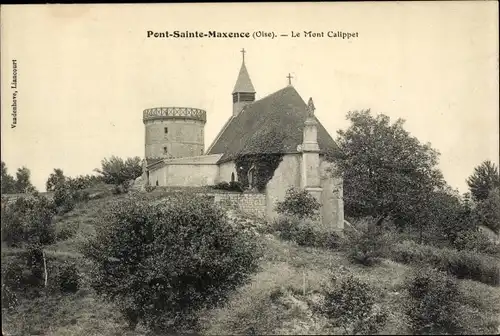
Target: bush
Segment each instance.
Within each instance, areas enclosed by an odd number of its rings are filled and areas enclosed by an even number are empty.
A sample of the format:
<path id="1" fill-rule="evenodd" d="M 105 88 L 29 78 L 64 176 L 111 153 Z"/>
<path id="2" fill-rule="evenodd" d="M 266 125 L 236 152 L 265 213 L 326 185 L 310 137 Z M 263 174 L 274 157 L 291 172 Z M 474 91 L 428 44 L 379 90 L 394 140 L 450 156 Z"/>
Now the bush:
<path id="1" fill-rule="evenodd" d="M 389 233 L 383 230 L 385 228 L 372 225 L 371 224 L 357 232 L 353 231 L 346 233 L 346 241 L 345 245 L 348 250 L 348 255 L 351 261 L 367 266 L 371 266 L 377 264 L 386 254 L 387 250 L 392 243 L 392 240 Z"/>
<path id="2" fill-rule="evenodd" d="M 276 206 L 276 210 L 278 214 L 289 216 L 294 216 L 300 219 L 307 218 L 315 218 L 318 214 L 321 204 L 306 190 L 301 190 L 291 187 L 286 192 L 285 198 L 282 202 L 278 202 Z"/>
<path id="3" fill-rule="evenodd" d="M 2 255 L 2 284 L 7 291 L 22 293 L 26 296 L 31 293 L 42 287 L 44 283 L 43 272 L 43 261 L 40 250 L 35 249 L 31 249 L 13 257 L 11 256 L 7 257 Z"/>
<path id="4" fill-rule="evenodd" d="M 222 182 L 218 183 L 212 187 L 215 189 L 230 191 L 234 191 L 243 192 L 244 189 L 241 183 L 237 181 L 233 181 L 229 182 Z"/>
<path id="5" fill-rule="evenodd" d="M 209 200 L 199 196 L 179 193 L 171 196 L 167 203 L 151 204 L 144 197 L 131 197 L 114 203 L 102 219 L 102 224 L 97 227 L 97 235 L 84 244 L 83 253 L 86 257 L 93 261 L 95 266 L 91 272 L 92 287 L 107 299 L 115 302 L 121 312 L 129 322 L 132 329 L 141 319 L 150 329 L 163 332 L 181 329 L 183 325 L 193 325 L 196 321 L 196 314 L 201 308 L 213 306 L 225 300 L 229 292 L 245 282 L 258 265 L 258 256 L 255 240 L 234 228 L 227 222 L 224 213 Z"/>
<path id="6" fill-rule="evenodd" d="M 72 263 L 64 262 L 58 267 L 57 272 L 55 277 L 56 281 L 57 288 L 63 292 L 74 293 L 78 291 L 79 287 L 79 273 L 76 264 Z"/>
<path id="7" fill-rule="evenodd" d="M 497 188 L 489 192 L 488 197 L 484 200 L 480 201 L 474 211 L 475 218 L 479 225 L 482 225 L 487 227 L 497 234 L 500 234 L 500 190 Z"/>
<path id="8" fill-rule="evenodd" d="M 25 245 L 47 245 L 53 243 L 56 237 L 55 230 L 55 226 L 52 220 L 56 212 L 56 208 L 54 202 L 38 194 L 18 198 L 14 203 L 7 205 L 2 210 L 2 229 L 2 240 L 9 246 L 19 247 Z"/>
<path id="9" fill-rule="evenodd" d="M 390 251 L 389 256 L 395 261 L 405 263 L 422 264 L 426 264 L 448 273 L 462 279 L 469 279 L 482 282 L 491 285 L 498 285 L 500 282 L 500 267 L 496 259 L 490 256 L 471 251 L 462 251 L 446 248 L 438 248 L 426 245 L 422 245 L 411 241 L 406 241 L 396 245 Z"/>
<path id="10" fill-rule="evenodd" d="M 410 300 L 407 302 L 406 313 L 409 318 L 411 328 L 414 334 L 456 334 L 463 331 L 463 327 L 461 323 L 460 306 L 458 299 L 460 295 L 459 289 L 456 281 L 442 273 L 431 269 L 419 269 L 413 277 L 409 279 L 405 285 L 409 295 Z"/>
<path id="11" fill-rule="evenodd" d="M 151 192 L 156 189 L 156 186 L 146 185 L 145 190 L 147 192 Z"/>
<path id="12" fill-rule="evenodd" d="M 79 185 L 68 182 L 56 185 L 54 195 L 54 202 L 58 210 L 58 214 L 64 214 L 74 209 L 77 204 L 81 202 L 86 202 L 90 199 L 90 195 L 88 191 L 80 189 Z"/>
<path id="13" fill-rule="evenodd" d="M 336 327 L 343 328 L 347 334 L 373 334 L 379 331 L 385 324 L 387 318 L 387 314 L 376 307 L 377 297 L 375 290 L 367 284 L 351 276 L 348 276 L 341 279 L 335 286 L 333 290 L 326 293 L 325 298 L 325 304 L 323 311 Z"/>
<path id="14" fill-rule="evenodd" d="M 68 212 L 74 209 L 76 203 L 73 197 L 73 194 L 70 188 L 65 184 L 59 184 L 55 186 L 54 198 L 54 202 L 58 209 L 58 214 L 63 214 Z"/>
<path id="15" fill-rule="evenodd" d="M 318 224 L 312 221 L 301 219 L 297 217 L 290 217 L 280 216 L 272 222 L 272 231 L 277 231 L 280 238 L 284 240 L 296 242 L 298 245 L 303 246 L 318 247 L 336 249 L 341 245 L 341 238 L 334 232 L 318 227 Z"/>
<path id="16" fill-rule="evenodd" d="M 493 243 L 484 233 L 477 229 L 478 230 L 471 230 L 462 232 L 458 234 L 454 242 L 453 246 L 459 250 L 465 250 L 488 254 L 496 256 L 500 256 L 500 245 Z"/>

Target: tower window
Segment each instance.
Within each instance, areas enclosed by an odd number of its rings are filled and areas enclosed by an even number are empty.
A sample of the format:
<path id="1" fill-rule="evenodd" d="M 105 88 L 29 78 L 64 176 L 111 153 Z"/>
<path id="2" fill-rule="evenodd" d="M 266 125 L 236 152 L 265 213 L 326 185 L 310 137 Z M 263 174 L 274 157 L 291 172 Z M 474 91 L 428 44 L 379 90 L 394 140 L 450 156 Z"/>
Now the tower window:
<path id="1" fill-rule="evenodd" d="M 165 127 L 164 130 L 164 134 L 168 134 L 168 127 Z"/>
<path id="2" fill-rule="evenodd" d="M 168 150 L 167 147 L 163 147 L 163 150 L 164 154 L 168 154 Z"/>

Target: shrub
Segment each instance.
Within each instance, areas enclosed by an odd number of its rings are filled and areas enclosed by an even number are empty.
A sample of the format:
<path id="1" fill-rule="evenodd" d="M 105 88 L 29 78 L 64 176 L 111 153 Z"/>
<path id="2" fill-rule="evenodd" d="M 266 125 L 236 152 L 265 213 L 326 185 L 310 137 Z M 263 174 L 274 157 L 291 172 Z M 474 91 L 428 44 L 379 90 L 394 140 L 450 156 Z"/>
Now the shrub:
<path id="1" fill-rule="evenodd" d="M 18 297 L 16 293 L 9 287 L 5 284 L 3 283 L 1 284 L 2 290 L 2 298 L 1 296 L 2 304 L 2 309 L 12 309 L 16 307 L 18 303 Z"/>
<path id="2" fill-rule="evenodd" d="M 333 290 L 326 293 L 325 298 L 325 304 L 323 310 L 327 317 L 331 320 L 333 325 L 344 329 L 347 334 L 374 334 L 384 326 L 387 316 L 385 312 L 378 309 L 376 305 L 377 297 L 375 290 L 367 284 L 352 276 L 348 276 L 341 279 L 335 286 Z"/>
<path id="3" fill-rule="evenodd" d="M 497 234 L 500 234 L 500 189 L 497 188 L 489 192 L 488 197 L 484 200 L 480 201 L 474 211 L 475 218 L 479 225 L 483 225 L 489 228 Z"/>
<path id="4" fill-rule="evenodd" d="M 367 266 L 370 266 L 378 263 L 386 254 L 386 252 L 392 243 L 389 233 L 384 231 L 384 228 L 372 225 L 369 225 L 357 232 L 353 231 L 346 233 L 346 241 L 345 245 L 348 250 L 348 255 L 351 261 Z"/>
<path id="5" fill-rule="evenodd" d="M 407 302 L 406 313 L 409 318 L 411 330 L 416 334 L 456 334 L 463 331 L 463 327 L 461 321 L 458 298 L 460 294 L 456 281 L 442 273 L 432 269 L 419 269 L 414 276 L 409 279 L 405 285 L 409 295 L 410 300 Z"/>
<path id="6" fill-rule="evenodd" d="M 77 264 L 65 262 L 58 268 L 56 276 L 58 289 L 64 292 L 74 293 L 78 291 L 79 287 L 79 274 L 76 265 Z"/>
<path id="7" fill-rule="evenodd" d="M 458 278 L 476 280 L 491 285 L 498 285 L 500 282 L 500 267 L 496 259 L 492 257 L 472 251 L 462 251 L 446 248 L 438 248 L 426 245 L 422 245 L 411 241 L 406 241 L 392 247 L 389 256 L 395 261 L 405 263 L 422 264 L 426 264 L 436 268 L 442 271 L 448 272 Z"/>
<path id="8" fill-rule="evenodd" d="M 54 202 L 58 209 L 58 214 L 63 214 L 73 210 L 76 204 L 71 190 L 67 184 L 59 184 L 55 186 L 54 198 Z"/>
<path id="9" fill-rule="evenodd" d="M 47 245 L 53 243 L 56 237 L 55 232 L 55 226 L 52 220 L 56 212 L 56 208 L 54 202 L 38 194 L 34 194 L 26 197 L 19 197 L 15 202 L 4 207 L 2 214 L 2 240 L 9 246 L 13 246 L 18 247 L 24 245 Z"/>
<path id="10" fill-rule="evenodd" d="M 291 217 L 280 216 L 272 222 L 272 231 L 277 231 L 280 238 L 284 240 L 296 242 L 298 245 L 303 246 L 319 247 L 335 249 L 341 245 L 341 238 L 336 233 L 319 227 L 317 223 L 309 220 L 306 220 L 291 216 Z"/>
<path id="11" fill-rule="evenodd" d="M 244 189 L 241 183 L 237 181 L 232 181 L 230 182 L 220 182 L 213 186 L 214 189 L 225 190 L 230 191 L 234 191 L 243 192 Z"/>
<path id="12" fill-rule="evenodd" d="M 285 198 L 282 202 L 278 202 L 276 206 L 276 210 L 278 214 L 290 216 L 295 216 L 300 219 L 307 218 L 315 218 L 317 215 L 321 205 L 307 190 L 301 190 L 291 187 L 286 192 Z"/>
<path id="13" fill-rule="evenodd" d="M 125 199 L 114 203 L 102 219 L 102 224 L 97 227 L 96 235 L 83 245 L 83 254 L 93 262 L 95 267 L 91 271 L 91 286 L 105 298 L 114 301 L 133 329 L 141 319 L 150 329 L 157 331 L 178 330 L 183 326 L 195 324 L 197 312 L 202 308 L 213 306 L 225 300 L 228 293 L 246 281 L 251 273 L 255 271 L 258 264 L 258 256 L 255 240 L 234 228 L 227 222 L 224 213 L 209 200 L 199 196 L 179 193 L 171 196 L 167 203 L 153 204 L 138 196 Z"/>
<path id="14" fill-rule="evenodd" d="M 146 185 L 145 190 L 147 192 L 151 192 L 156 189 L 156 186 Z"/>
<path id="15" fill-rule="evenodd" d="M 472 230 L 461 232 L 458 234 L 453 244 L 456 249 L 460 250 L 465 250 L 488 254 L 498 256 L 500 256 L 500 245 L 493 243 L 484 233 L 477 229 L 478 230 Z"/>
<path id="16" fill-rule="evenodd" d="M 22 293 L 26 296 L 28 293 L 33 292 L 33 289 L 37 289 L 43 286 L 44 281 L 43 276 L 43 261 L 40 263 L 41 255 L 41 250 L 31 249 L 18 255 L 6 257 L 2 255 L 2 285 L 9 291 Z"/>

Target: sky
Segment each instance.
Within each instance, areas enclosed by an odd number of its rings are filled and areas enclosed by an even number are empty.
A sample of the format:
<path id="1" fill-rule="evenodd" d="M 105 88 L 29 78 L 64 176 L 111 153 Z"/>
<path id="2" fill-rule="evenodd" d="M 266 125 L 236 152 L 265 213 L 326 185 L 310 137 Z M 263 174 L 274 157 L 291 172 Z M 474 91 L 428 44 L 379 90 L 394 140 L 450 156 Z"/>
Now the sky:
<path id="1" fill-rule="evenodd" d="M 47 178 L 54 168 L 60 168 L 69 176 L 92 173 L 103 158 L 115 155 L 122 157 L 144 156 L 144 128 L 141 112 L 147 108 L 167 106 L 187 106 L 206 110 L 205 145 L 206 150 L 232 112 L 232 92 L 241 64 L 241 49 L 245 48 L 246 65 L 259 99 L 286 86 L 289 72 L 293 77 L 292 83 L 304 100 L 313 97 L 317 117 L 335 139 L 337 130 L 348 128 L 347 111 L 370 109 L 374 113 L 407 120 L 404 127 L 423 143 L 429 142 L 441 153 L 439 165 L 448 183 L 462 192 L 467 191 L 466 179 L 483 160 L 491 160 L 498 165 L 499 151 L 498 3 L 493 1 L 479 2 L 457 2 L 321 3 L 186 4 L 58 5 L 21 5 L 1 7 L 1 157 L 12 175 L 21 165 L 31 169 L 33 184 L 43 192 Z M 255 32 L 276 33 L 276 38 L 147 38 L 147 31 L 161 32 L 188 31 Z M 344 39 L 327 37 L 327 31 L 358 33 L 356 38 Z M 12 89 L 13 60 L 17 60 L 17 87 Z M 13 96 L 16 90 L 16 127 L 12 128 Z M 304 37 L 304 31 L 324 32 L 324 37 Z M 292 31 L 302 36 L 291 37 Z"/>

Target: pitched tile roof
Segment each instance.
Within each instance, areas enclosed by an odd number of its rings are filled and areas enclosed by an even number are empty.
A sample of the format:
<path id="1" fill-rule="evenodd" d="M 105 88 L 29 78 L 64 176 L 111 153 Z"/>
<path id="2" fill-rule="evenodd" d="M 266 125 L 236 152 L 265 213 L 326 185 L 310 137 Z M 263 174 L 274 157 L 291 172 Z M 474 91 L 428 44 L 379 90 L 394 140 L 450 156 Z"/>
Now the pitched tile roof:
<path id="1" fill-rule="evenodd" d="M 293 86 L 288 86 L 245 107 L 237 116 L 233 117 L 212 146 L 207 155 L 224 153 L 218 163 L 232 161 L 239 154 L 280 153 L 297 153 L 297 146 L 302 143 L 304 123 L 307 117 L 307 106 Z M 334 153 L 339 151 L 338 146 L 318 120 L 318 144 L 322 153 Z"/>
<path id="2" fill-rule="evenodd" d="M 250 78 L 244 62 L 243 62 L 234 88 L 233 93 L 239 92 L 246 93 L 255 93 L 255 90 Z"/>

